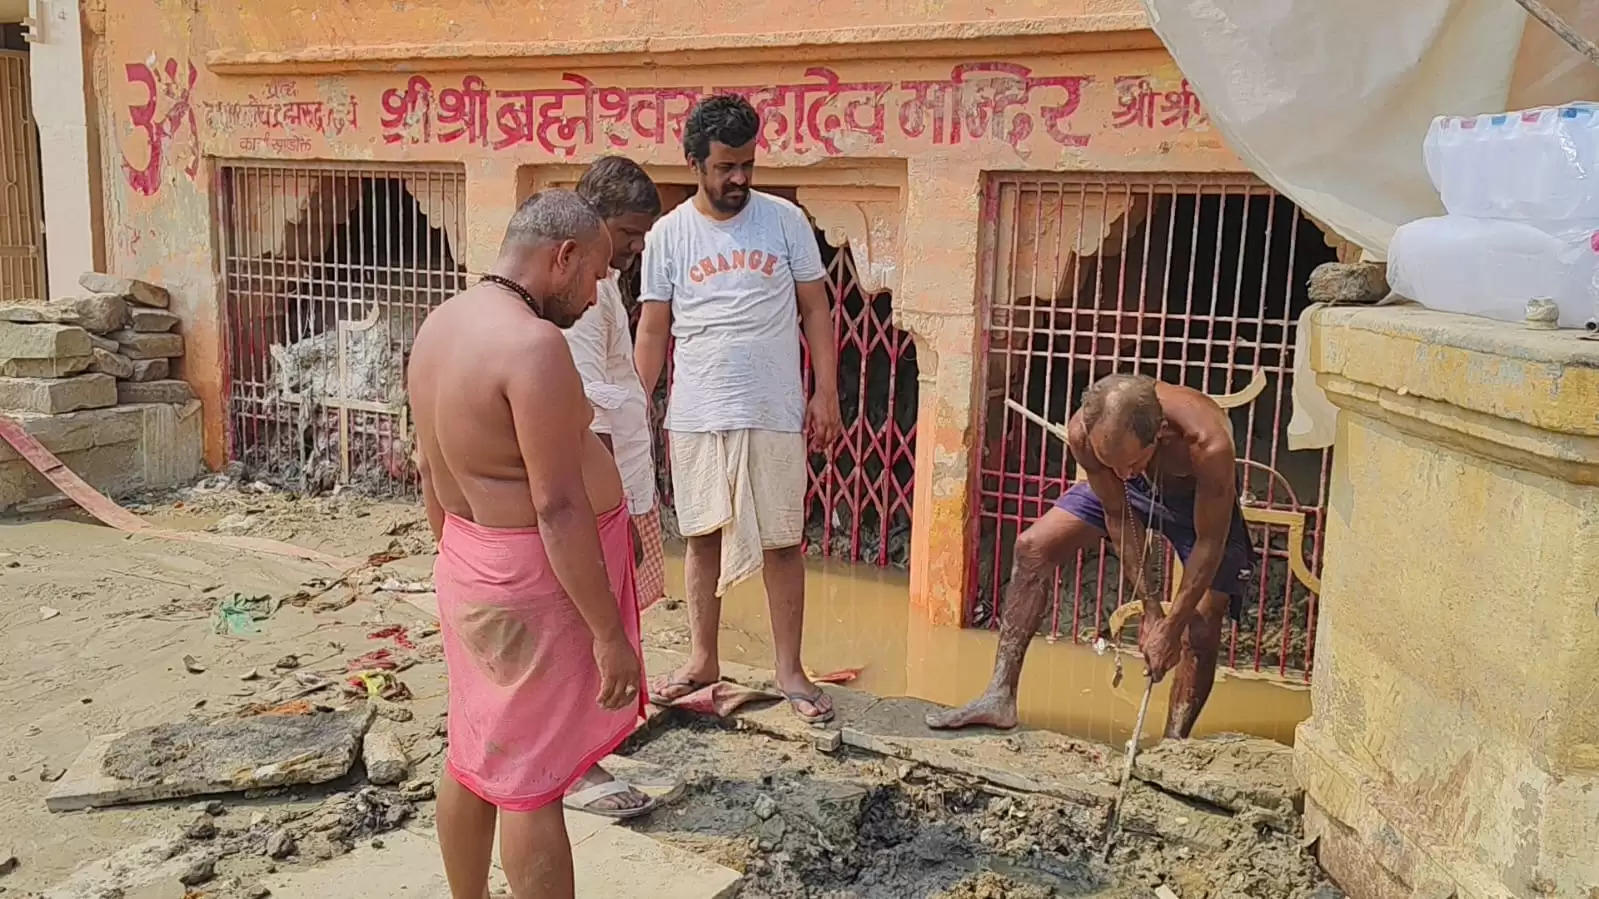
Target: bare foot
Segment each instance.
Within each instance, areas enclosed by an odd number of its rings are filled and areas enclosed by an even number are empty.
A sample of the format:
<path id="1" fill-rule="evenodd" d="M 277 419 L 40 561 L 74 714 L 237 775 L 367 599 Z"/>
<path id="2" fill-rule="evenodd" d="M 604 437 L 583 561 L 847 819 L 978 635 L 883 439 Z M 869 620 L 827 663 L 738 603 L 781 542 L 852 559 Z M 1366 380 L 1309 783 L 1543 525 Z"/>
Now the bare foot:
<path id="1" fill-rule="evenodd" d="M 623 792 L 598 798 L 586 806 L 584 810 L 597 810 L 622 811 L 641 808 L 650 801 L 647 795 L 635 789 L 630 789 Z M 597 763 L 565 792 L 568 796 L 596 786 L 611 782 L 616 779 Z"/>
<path id="2" fill-rule="evenodd" d="M 1016 728 L 1018 722 L 1015 696 L 1009 694 L 990 691 L 963 707 L 929 714 L 924 718 L 927 726 L 934 729 L 956 729 L 971 726 L 986 726 L 1002 729 Z"/>

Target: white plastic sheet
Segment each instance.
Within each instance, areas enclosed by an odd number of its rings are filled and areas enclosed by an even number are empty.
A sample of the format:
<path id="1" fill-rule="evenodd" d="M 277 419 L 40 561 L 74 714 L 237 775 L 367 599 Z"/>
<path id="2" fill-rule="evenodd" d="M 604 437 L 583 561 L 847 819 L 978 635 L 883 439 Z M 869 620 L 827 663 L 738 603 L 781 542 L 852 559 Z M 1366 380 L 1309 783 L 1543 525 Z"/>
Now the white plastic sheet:
<path id="1" fill-rule="evenodd" d="M 1397 225 L 1444 211 L 1423 163 L 1422 142 L 1434 115 L 1491 112 L 1599 98 L 1599 71 L 1509 0 L 1143 0 L 1152 23 L 1233 150 L 1264 179 L 1315 218 L 1381 261 Z M 1599 2 L 1549 0 L 1548 4 L 1580 33 L 1599 37 Z"/>

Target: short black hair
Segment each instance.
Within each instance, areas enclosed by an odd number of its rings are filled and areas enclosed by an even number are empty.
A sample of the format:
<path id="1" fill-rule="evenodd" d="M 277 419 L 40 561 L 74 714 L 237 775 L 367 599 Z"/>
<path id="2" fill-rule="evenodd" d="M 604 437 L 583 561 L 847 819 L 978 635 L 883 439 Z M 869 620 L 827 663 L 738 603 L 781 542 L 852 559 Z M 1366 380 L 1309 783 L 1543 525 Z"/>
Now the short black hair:
<path id="1" fill-rule="evenodd" d="M 1086 434 L 1092 434 L 1096 426 L 1103 422 L 1115 427 L 1128 430 L 1146 447 L 1154 444 L 1164 420 L 1164 412 L 1158 398 L 1155 379 L 1140 374 L 1111 374 L 1092 384 L 1082 395 L 1081 413 Z"/>
<path id="2" fill-rule="evenodd" d="M 691 162 L 703 163 L 709 154 L 711 141 L 730 147 L 741 147 L 756 139 L 762 129 L 759 115 L 746 99 L 734 94 L 720 94 L 705 99 L 695 106 L 688 118 L 683 135 L 684 156 Z"/>
<path id="3" fill-rule="evenodd" d="M 624 156 L 608 155 L 600 158 L 590 165 L 576 186 L 577 193 L 590 203 L 604 220 L 632 213 L 657 216 L 661 213 L 661 202 L 656 186 L 640 165 Z"/>

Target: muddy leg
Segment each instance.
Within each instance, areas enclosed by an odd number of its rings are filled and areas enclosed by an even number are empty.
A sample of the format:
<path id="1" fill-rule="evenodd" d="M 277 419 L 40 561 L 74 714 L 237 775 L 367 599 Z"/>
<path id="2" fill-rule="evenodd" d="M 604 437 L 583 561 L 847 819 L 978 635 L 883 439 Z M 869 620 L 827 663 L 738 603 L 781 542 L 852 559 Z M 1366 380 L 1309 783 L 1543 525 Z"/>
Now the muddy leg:
<path id="1" fill-rule="evenodd" d="M 930 728 L 943 729 L 982 725 L 1008 729 L 1017 725 L 1016 694 L 1025 653 L 1042 620 L 1055 570 L 1102 535 L 1101 531 L 1062 509 L 1052 508 L 1016 538 L 1013 571 L 1004 602 L 994 670 L 987 690 L 978 698 L 962 708 L 928 715 L 925 721 Z"/>
<path id="2" fill-rule="evenodd" d="M 1165 736 L 1169 738 L 1186 739 L 1190 734 L 1211 692 L 1218 660 L 1220 640 L 1229 601 L 1227 595 L 1210 590 L 1202 601 L 1184 639 L 1183 653 L 1173 674 Z"/>
<path id="3" fill-rule="evenodd" d="M 663 691 L 663 698 L 674 699 L 693 691 L 693 687 L 683 685 L 710 683 L 719 679 L 718 633 L 722 600 L 715 593 L 721 566 L 721 536 L 719 532 L 686 538 L 685 565 L 685 591 L 687 595 L 690 629 L 689 661 L 671 674 L 671 681 L 678 685 Z"/>
<path id="4" fill-rule="evenodd" d="M 501 859 L 514 899 L 574 899 L 573 861 L 561 803 L 552 802 L 532 812 L 507 812 L 502 815 L 501 838 Z"/>
<path id="5" fill-rule="evenodd" d="M 446 771 L 439 786 L 436 810 L 436 824 L 446 875 L 453 899 L 485 899 L 488 895 L 488 881 L 498 809 L 467 790 Z"/>

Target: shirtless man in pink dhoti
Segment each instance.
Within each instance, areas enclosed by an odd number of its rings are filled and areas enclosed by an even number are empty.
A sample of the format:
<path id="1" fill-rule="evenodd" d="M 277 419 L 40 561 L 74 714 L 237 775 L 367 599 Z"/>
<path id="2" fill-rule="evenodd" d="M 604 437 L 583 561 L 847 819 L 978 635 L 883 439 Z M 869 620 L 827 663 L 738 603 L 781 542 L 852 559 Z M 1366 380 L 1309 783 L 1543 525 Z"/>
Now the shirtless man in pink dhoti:
<path id="1" fill-rule="evenodd" d="M 616 464 L 591 427 L 592 410 L 562 333 L 596 301 L 596 283 L 607 274 L 611 243 L 598 213 L 574 192 L 552 190 L 533 195 L 513 215 L 498 259 L 482 281 L 432 311 L 417 335 L 409 363 L 408 390 L 416 427 L 424 501 L 440 549 L 435 574 L 449 682 L 449 744 L 437 811 L 439 837 L 453 899 L 484 899 L 497 822 L 502 863 L 516 899 L 573 897 L 572 859 L 560 801 L 565 790 L 635 730 L 643 692 L 629 517 Z"/>

